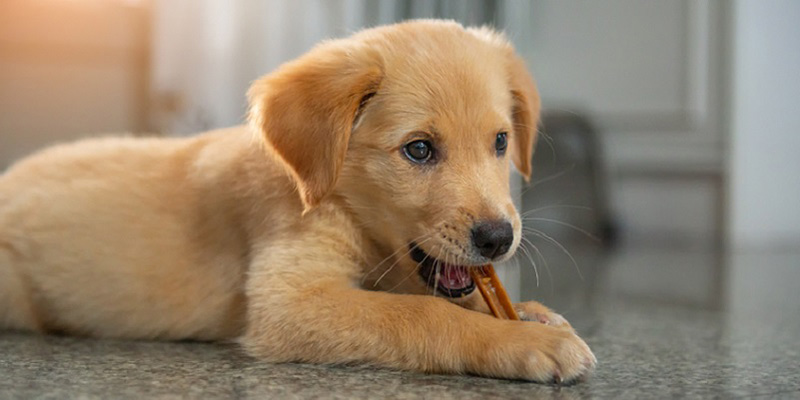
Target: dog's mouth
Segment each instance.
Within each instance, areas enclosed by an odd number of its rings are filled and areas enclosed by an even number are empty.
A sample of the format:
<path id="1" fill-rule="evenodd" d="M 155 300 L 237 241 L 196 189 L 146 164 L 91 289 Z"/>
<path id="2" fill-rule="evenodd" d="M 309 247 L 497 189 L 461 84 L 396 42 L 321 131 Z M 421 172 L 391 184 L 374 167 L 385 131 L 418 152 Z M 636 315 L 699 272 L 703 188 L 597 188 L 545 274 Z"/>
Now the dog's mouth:
<path id="1" fill-rule="evenodd" d="M 475 285 L 469 273 L 468 266 L 448 264 L 429 255 L 414 242 L 408 245 L 411 249 L 410 255 L 413 260 L 419 264 L 418 273 L 429 288 L 435 289 L 441 295 L 447 297 L 454 298 L 466 296 L 475 290 Z"/>

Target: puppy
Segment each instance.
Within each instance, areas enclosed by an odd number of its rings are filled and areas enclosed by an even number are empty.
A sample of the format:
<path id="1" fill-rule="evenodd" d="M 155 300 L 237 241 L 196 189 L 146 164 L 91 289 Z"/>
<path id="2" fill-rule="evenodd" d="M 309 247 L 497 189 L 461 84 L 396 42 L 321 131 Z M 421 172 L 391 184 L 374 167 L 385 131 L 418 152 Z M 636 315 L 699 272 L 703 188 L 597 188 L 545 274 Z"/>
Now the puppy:
<path id="1" fill-rule="evenodd" d="M 521 222 L 508 191 L 510 162 L 528 179 L 540 103 L 532 78 L 503 35 L 488 29 L 466 29 L 453 22 L 422 20 L 365 30 L 346 39 L 328 41 L 252 84 L 248 125 L 178 139 L 109 138 L 53 147 L 19 162 L 0 178 L 0 328 L 104 337 L 156 339 L 238 340 L 250 355 L 273 362 L 368 363 L 392 368 L 542 381 L 571 381 L 585 376 L 597 362 L 588 347 L 561 317 L 535 302 L 517 305 L 522 315 L 539 322 L 506 321 L 490 317 L 466 269 L 511 257 L 520 242 Z"/>

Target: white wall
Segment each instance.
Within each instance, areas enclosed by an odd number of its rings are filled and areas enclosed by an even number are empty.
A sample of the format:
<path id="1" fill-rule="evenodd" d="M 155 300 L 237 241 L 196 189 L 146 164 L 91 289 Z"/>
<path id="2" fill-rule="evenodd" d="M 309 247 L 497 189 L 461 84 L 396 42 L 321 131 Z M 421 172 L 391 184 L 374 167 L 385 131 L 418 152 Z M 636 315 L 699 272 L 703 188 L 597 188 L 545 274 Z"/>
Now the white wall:
<path id="1" fill-rule="evenodd" d="M 145 8 L 119 1 L 88 2 L 58 1 L 0 1 L 0 172 L 14 161 L 44 146 L 93 135 L 121 132 L 137 132 L 143 129 L 146 74 L 148 14 Z"/>
<path id="2" fill-rule="evenodd" d="M 734 14 L 733 85 L 731 115 L 732 141 L 730 157 L 731 240 L 733 245 L 739 247 L 800 246 L 800 2 L 795 0 L 740 0 L 735 3 Z"/>

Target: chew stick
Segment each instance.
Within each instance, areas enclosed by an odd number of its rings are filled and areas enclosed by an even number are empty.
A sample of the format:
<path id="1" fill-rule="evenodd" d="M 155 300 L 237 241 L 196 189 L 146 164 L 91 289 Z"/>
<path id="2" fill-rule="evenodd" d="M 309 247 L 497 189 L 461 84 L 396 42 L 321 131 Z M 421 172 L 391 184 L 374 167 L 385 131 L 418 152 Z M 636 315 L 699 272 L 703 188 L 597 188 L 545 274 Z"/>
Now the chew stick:
<path id="1" fill-rule="evenodd" d="M 484 266 L 470 269 L 470 274 L 474 282 L 488 306 L 494 316 L 499 319 L 518 320 L 520 319 L 513 307 L 508 295 L 501 283 L 492 265 L 488 264 Z"/>

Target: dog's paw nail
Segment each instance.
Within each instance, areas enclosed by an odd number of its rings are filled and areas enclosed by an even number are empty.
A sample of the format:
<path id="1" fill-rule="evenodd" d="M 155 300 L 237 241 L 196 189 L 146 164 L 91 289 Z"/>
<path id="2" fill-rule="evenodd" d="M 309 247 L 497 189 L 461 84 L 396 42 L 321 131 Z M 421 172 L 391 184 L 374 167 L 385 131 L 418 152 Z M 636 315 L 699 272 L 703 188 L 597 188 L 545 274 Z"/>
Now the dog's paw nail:
<path id="1" fill-rule="evenodd" d="M 552 325 L 551 319 L 545 314 L 541 313 L 537 313 L 530 315 L 524 311 L 517 309 L 517 313 L 520 318 L 520 320 L 530 322 L 537 322 L 541 323 L 545 325 Z"/>
<path id="2" fill-rule="evenodd" d="M 524 321 L 533 322 L 538 322 L 545 325 L 550 325 L 552 324 L 550 319 L 544 314 L 537 314 L 539 313 L 532 315 L 526 315 L 523 317 L 520 313 L 520 319 Z"/>
<path id="3" fill-rule="evenodd" d="M 563 383 L 563 379 L 561 376 L 560 372 L 556 371 L 553 378 L 553 383 L 558 386 L 561 386 Z"/>
<path id="4" fill-rule="evenodd" d="M 535 316 L 535 320 L 541 323 L 546 325 L 550 325 L 551 323 L 551 321 L 547 315 L 537 313 Z"/>
<path id="5" fill-rule="evenodd" d="M 518 308 L 516 310 L 517 314 L 521 321 L 532 322 L 536 322 L 535 316 L 533 317 L 529 315 L 523 310 L 522 310 Z"/>
<path id="6" fill-rule="evenodd" d="M 585 365 L 587 371 L 591 371 L 592 370 L 596 367 L 597 363 L 597 359 L 595 355 L 591 353 L 591 358 L 584 361 L 584 367 Z"/>

